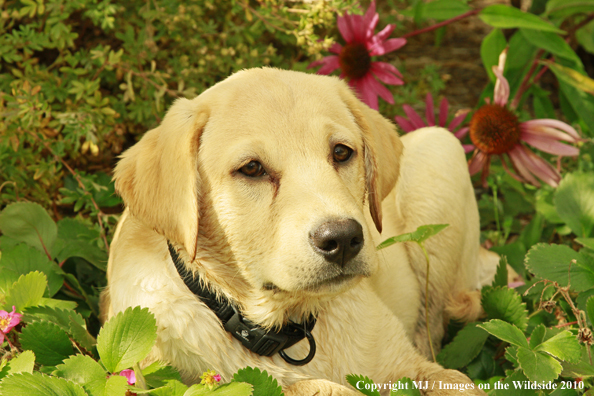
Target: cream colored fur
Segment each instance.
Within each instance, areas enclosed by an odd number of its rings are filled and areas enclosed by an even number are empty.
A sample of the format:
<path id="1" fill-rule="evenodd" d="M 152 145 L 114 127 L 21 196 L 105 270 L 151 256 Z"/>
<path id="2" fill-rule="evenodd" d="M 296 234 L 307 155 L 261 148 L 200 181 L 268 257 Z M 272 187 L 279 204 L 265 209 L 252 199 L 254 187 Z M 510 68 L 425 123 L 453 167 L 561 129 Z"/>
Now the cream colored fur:
<path id="1" fill-rule="evenodd" d="M 357 100 L 344 83 L 335 78 L 271 69 L 253 69 L 237 73 L 192 100 L 177 100 L 159 127 L 148 132 L 140 142 L 124 153 L 115 171 L 116 189 L 127 205 L 112 243 L 108 271 L 109 284 L 102 298 L 103 314 L 108 318 L 130 306 L 147 306 L 157 319 L 159 339 L 148 360 L 163 360 L 177 367 L 189 384 L 208 368 L 217 371 L 227 381 L 236 370 L 249 365 L 263 368 L 279 380 L 287 396 L 359 394 L 345 386 L 347 373 L 365 374 L 381 385 L 405 376 L 418 380 L 468 383 L 466 376 L 428 361 L 424 311 L 425 259 L 415 244 L 398 244 L 376 253 L 375 246 L 385 239 L 425 224 L 447 223 L 451 226 L 426 243 L 431 259 L 429 316 L 435 348 L 439 347 L 445 319 L 452 315 L 472 319 L 481 311 L 475 290 L 492 276 L 496 257 L 480 251 L 478 214 L 462 148 L 454 135 L 440 128 L 426 128 L 399 138 L 391 123 Z M 280 326 L 288 320 L 300 321 L 312 312 L 319 318 L 313 332 L 318 351 L 312 362 L 300 367 L 289 365 L 278 355 L 271 358 L 254 355 L 224 331 L 217 317 L 188 290 L 175 270 L 165 241 L 170 240 L 186 263 L 210 288 L 239 304 L 245 317 L 265 327 Z M 323 283 L 335 275 L 309 245 L 309 233 L 327 218 L 353 218 L 363 226 L 365 244 L 355 259 L 355 278 L 339 283 Z M 269 173 L 256 181 L 236 171 L 251 160 L 260 161 Z M 353 148 L 354 156 L 343 165 L 332 162 L 332 148 L 339 143 Z M 308 343 L 304 340 L 285 352 L 296 360 L 308 354 Z M 426 394 L 461 394 L 436 387 Z M 464 394 L 482 394 L 477 388 Z"/>

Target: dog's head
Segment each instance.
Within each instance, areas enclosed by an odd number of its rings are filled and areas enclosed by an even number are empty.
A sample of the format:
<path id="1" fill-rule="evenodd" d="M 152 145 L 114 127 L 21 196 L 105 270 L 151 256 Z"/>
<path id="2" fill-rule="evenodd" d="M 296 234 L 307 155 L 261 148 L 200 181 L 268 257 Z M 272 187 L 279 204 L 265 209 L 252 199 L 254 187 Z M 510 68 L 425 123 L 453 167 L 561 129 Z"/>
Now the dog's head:
<path id="1" fill-rule="evenodd" d="M 395 185 L 399 172 L 399 161 L 402 145 L 392 124 L 358 100 L 345 83 L 336 78 L 270 69 L 252 69 L 235 74 L 192 100 L 179 99 L 172 107 L 159 127 L 147 133 L 140 142 L 126 152 L 115 170 L 116 188 L 133 215 L 185 250 L 189 259 L 199 261 L 202 250 L 216 251 L 223 260 L 219 265 L 231 268 L 251 288 L 277 294 L 318 296 L 335 294 L 372 272 L 378 263 L 369 227 L 381 228 L 381 202 Z M 374 224 L 366 224 L 365 210 L 370 210 Z"/>

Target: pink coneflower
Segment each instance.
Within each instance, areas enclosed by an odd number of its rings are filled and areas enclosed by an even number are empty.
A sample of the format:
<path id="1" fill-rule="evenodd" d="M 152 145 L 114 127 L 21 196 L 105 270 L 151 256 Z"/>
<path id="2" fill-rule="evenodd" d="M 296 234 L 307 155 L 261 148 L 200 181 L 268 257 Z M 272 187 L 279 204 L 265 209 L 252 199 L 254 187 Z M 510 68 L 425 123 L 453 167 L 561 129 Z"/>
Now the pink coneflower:
<path id="1" fill-rule="evenodd" d="M 552 119 L 542 119 L 519 122 L 518 118 L 507 106 L 510 90 L 509 85 L 503 74 L 507 50 L 504 50 L 500 56 L 498 66 L 493 66 L 493 71 L 497 78 L 494 90 L 493 104 L 489 101 L 475 112 L 470 122 L 470 137 L 475 146 L 473 155 L 469 162 L 469 170 L 471 175 L 475 174 L 482 169 L 482 182 L 486 187 L 486 176 L 488 175 L 491 156 L 496 155 L 500 156 L 504 169 L 513 177 L 522 182 L 527 182 L 536 186 L 541 186 L 536 177 L 556 188 L 561 177 L 557 170 L 547 162 L 520 142 L 525 142 L 547 153 L 562 156 L 576 156 L 580 152 L 577 148 L 561 143 L 560 141 L 575 143 L 581 140 L 576 130 L 566 123 Z M 504 153 L 508 156 L 516 173 L 510 171 L 503 157 Z"/>
<path id="2" fill-rule="evenodd" d="M 426 122 L 418 115 L 410 105 L 403 105 L 403 109 L 408 117 L 396 116 L 395 120 L 404 132 L 410 132 L 423 127 L 431 126 L 435 126 L 436 122 L 432 95 L 429 92 L 426 97 L 426 105 L 425 114 Z M 465 119 L 468 111 L 463 111 L 452 119 L 447 128 L 450 131 L 460 140 L 469 132 L 469 127 L 460 128 L 457 132 L 456 130 Z M 437 125 L 446 128 L 449 104 L 445 96 L 440 103 Z M 474 145 L 462 145 L 467 154 L 474 149 Z"/>
<path id="3" fill-rule="evenodd" d="M 378 34 L 374 35 L 375 28 L 379 20 L 379 16 L 376 12 L 375 0 L 373 1 L 364 16 L 346 14 L 342 17 L 338 17 L 337 24 L 341 34 L 346 42 L 344 46 L 336 43 L 330 47 L 329 51 L 336 54 L 311 63 L 308 68 L 323 65 L 316 73 L 328 75 L 337 69 L 341 69 L 341 78 L 347 79 L 349 84 L 359 95 L 362 101 L 374 109 L 378 109 L 378 95 L 390 104 L 394 104 L 393 96 L 388 89 L 374 78 L 374 76 L 384 83 L 392 85 L 400 85 L 404 83 L 400 72 L 390 63 L 372 61 L 371 56 L 379 56 L 397 50 L 406 44 L 406 40 L 402 38 L 386 39 L 394 29 L 396 25 L 388 25 Z"/>

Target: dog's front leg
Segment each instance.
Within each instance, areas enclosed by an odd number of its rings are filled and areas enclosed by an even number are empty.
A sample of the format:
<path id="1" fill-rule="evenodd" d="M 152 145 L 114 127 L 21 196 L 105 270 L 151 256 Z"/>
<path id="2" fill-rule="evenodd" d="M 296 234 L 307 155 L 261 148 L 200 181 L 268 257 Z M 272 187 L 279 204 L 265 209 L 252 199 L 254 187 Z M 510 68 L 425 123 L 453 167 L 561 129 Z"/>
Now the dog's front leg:
<path id="1" fill-rule="evenodd" d="M 303 380 L 286 387 L 283 387 L 284 396 L 360 396 L 362 394 L 353 389 L 330 381 L 318 379 L 316 380 Z"/>

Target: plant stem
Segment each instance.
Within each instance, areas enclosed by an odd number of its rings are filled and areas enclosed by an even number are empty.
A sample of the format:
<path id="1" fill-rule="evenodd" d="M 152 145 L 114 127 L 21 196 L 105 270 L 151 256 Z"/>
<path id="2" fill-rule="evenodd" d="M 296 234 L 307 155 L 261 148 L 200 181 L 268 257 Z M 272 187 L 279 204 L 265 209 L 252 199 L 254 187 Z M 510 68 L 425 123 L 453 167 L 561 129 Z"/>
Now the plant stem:
<path id="1" fill-rule="evenodd" d="M 521 83 L 513 99 L 510 104 L 510 108 L 513 110 L 517 108 L 522 96 L 529 87 L 529 82 L 535 70 L 538 65 L 538 61 L 544 52 L 542 49 L 537 51 L 533 62 L 528 72 Z"/>
<path id="2" fill-rule="evenodd" d="M 415 36 L 424 33 L 438 29 L 441 27 L 445 26 L 457 21 L 465 18 L 471 16 L 478 14 L 481 10 L 472 10 L 465 13 L 450 19 L 422 29 L 419 29 L 401 36 L 401 38 L 407 38 Z"/>
<path id="3" fill-rule="evenodd" d="M 424 246 L 424 242 L 417 242 L 421 248 L 423 252 L 427 262 L 426 282 L 425 297 L 425 313 L 426 327 L 428 338 L 429 344 L 434 363 L 436 362 L 436 358 L 433 346 L 432 341 L 429 323 L 428 305 L 429 297 L 429 282 L 430 260 L 428 254 Z"/>

